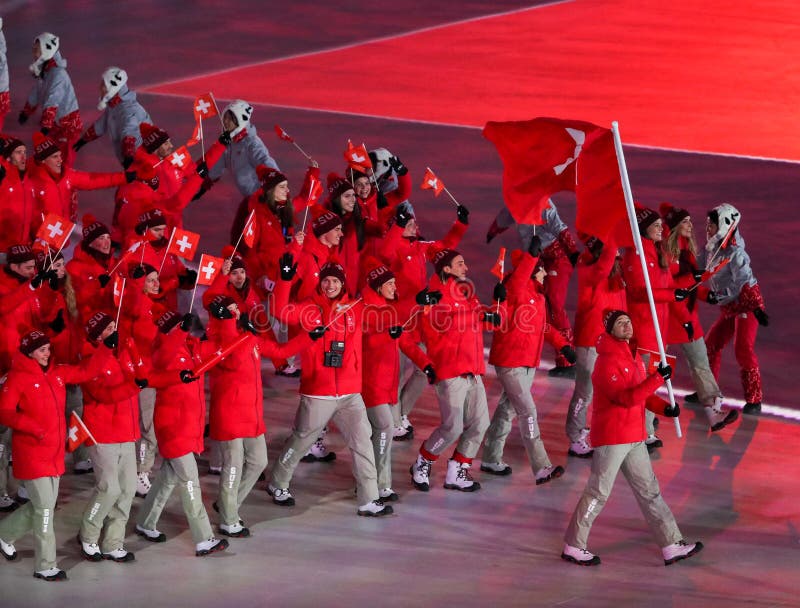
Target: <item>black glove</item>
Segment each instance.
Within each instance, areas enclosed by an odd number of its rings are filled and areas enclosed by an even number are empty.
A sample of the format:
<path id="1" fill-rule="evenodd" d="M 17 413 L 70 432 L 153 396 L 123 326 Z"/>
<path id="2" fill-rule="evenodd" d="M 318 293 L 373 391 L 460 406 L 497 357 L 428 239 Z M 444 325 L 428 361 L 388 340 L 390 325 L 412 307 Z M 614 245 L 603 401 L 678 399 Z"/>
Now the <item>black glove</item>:
<path id="1" fill-rule="evenodd" d="M 205 160 L 200 159 L 196 164 L 196 171 L 199 176 L 205 179 L 208 175 L 209 169 Z"/>
<path id="2" fill-rule="evenodd" d="M 179 276 L 179 286 L 182 288 L 190 288 L 194 286 L 197 280 L 197 271 L 191 269 L 187 269 L 185 273 Z"/>
<path id="3" fill-rule="evenodd" d="M 51 270 L 46 271 L 41 269 L 31 280 L 31 285 L 34 289 L 38 289 L 45 281 L 49 281 L 53 276 L 57 277 L 56 273 Z"/>
<path id="4" fill-rule="evenodd" d="M 50 128 L 48 127 L 41 127 L 40 129 L 40 133 L 45 136 L 46 136 L 49 134 L 50 130 Z"/>
<path id="5" fill-rule="evenodd" d="M 72 149 L 76 152 L 77 152 L 88 143 L 82 136 L 80 139 L 79 139 L 73 144 Z"/>
<path id="6" fill-rule="evenodd" d="M 218 140 L 221 144 L 227 147 L 228 146 L 232 143 L 231 137 L 229 131 L 223 131 L 219 137 Z"/>
<path id="7" fill-rule="evenodd" d="M 101 287 L 104 288 L 109 283 L 111 279 L 110 275 L 104 273 L 98 276 L 98 281 Z"/>
<path id="8" fill-rule="evenodd" d="M 127 170 L 133 163 L 134 161 L 134 157 L 130 156 L 125 156 L 122 160 L 122 165 L 123 169 Z"/>
<path id="9" fill-rule="evenodd" d="M 570 263 L 573 267 L 575 267 L 580 256 L 580 252 L 576 251 L 570 254 L 569 253 L 568 259 Z"/>
<path id="10" fill-rule="evenodd" d="M 691 322 L 687 322 L 682 325 L 684 329 L 686 332 L 688 338 L 691 342 L 693 340 L 694 332 L 693 324 Z"/>
<path id="11" fill-rule="evenodd" d="M 257 334 L 257 330 L 249 318 L 248 313 L 240 313 L 240 317 L 237 321 L 237 326 L 243 331 L 248 331 L 255 335 Z"/>
<path id="12" fill-rule="evenodd" d="M 57 291 L 59 287 L 59 280 L 56 272 L 52 270 L 47 274 L 49 274 L 48 279 L 48 285 L 52 291 Z"/>
<path id="13" fill-rule="evenodd" d="M 408 174 L 408 169 L 397 156 L 391 156 L 388 161 L 391 167 L 394 169 L 398 176 L 402 176 Z"/>
<path id="14" fill-rule="evenodd" d="M 560 354 L 564 356 L 568 363 L 573 364 L 576 362 L 577 358 L 576 353 L 572 346 L 568 345 L 564 345 L 560 350 Z"/>
<path id="15" fill-rule="evenodd" d="M 673 405 L 667 405 L 664 410 L 664 416 L 674 418 L 680 416 L 680 408 L 677 402 Z"/>
<path id="16" fill-rule="evenodd" d="M 702 282 L 701 281 L 702 277 L 704 273 L 705 272 L 701 269 L 697 269 L 693 271 L 693 278 L 696 283 Z"/>
<path id="17" fill-rule="evenodd" d="M 139 265 L 132 271 L 131 275 L 133 279 L 138 279 L 144 277 L 146 273 L 146 271 L 143 265 Z"/>
<path id="18" fill-rule="evenodd" d="M 528 247 L 528 251 L 531 256 L 536 258 L 540 257 L 542 250 L 541 242 L 541 238 L 537 235 L 532 235 L 530 243 Z"/>
<path id="19" fill-rule="evenodd" d="M 221 320 L 231 319 L 233 318 L 233 314 L 227 307 L 220 303 L 211 303 L 209 306 L 209 311 L 212 315 L 214 317 Z"/>
<path id="20" fill-rule="evenodd" d="M 127 183 L 131 183 L 136 180 L 137 174 L 135 171 L 125 171 L 124 175 Z"/>
<path id="21" fill-rule="evenodd" d="M 192 375 L 192 370 L 185 369 L 180 371 L 179 375 L 182 382 L 187 384 L 195 381 L 200 378 Z"/>
<path id="22" fill-rule="evenodd" d="M 469 210 L 464 206 L 459 204 L 456 209 L 457 213 L 457 220 L 464 225 L 468 225 L 469 221 L 468 216 L 469 218 Z"/>
<path id="23" fill-rule="evenodd" d="M 64 310 L 60 309 L 57 314 L 55 318 L 49 324 L 50 329 L 56 334 L 60 333 L 65 329 L 66 325 L 63 315 L 64 315 Z"/>
<path id="24" fill-rule="evenodd" d="M 397 208 L 395 216 L 395 221 L 397 225 L 401 228 L 405 228 L 410 220 L 413 219 L 413 215 L 409 212 L 405 206 L 401 206 Z"/>
<path id="25" fill-rule="evenodd" d="M 393 326 L 389 328 L 388 332 L 391 338 L 393 339 L 397 339 L 402 335 L 403 331 L 403 327 L 401 326 Z"/>
<path id="26" fill-rule="evenodd" d="M 21 111 L 18 118 L 18 124 L 23 125 L 28 121 L 29 117 L 24 111 Z"/>
<path id="27" fill-rule="evenodd" d="M 384 194 L 379 190 L 377 192 L 377 209 L 383 209 L 388 207 L 389 203 Z"/>
<path id="28" fill-rule="evenodd" d="M 308 332 L 309 335 L 312 340 L 315 341 L 319 339 L 324 336 L 324 335 L 327 330 L 327 328 L 323 326 L 319 326 Z"/>
<path id="29" fill-rule="evenodd" d="M 116 330 L 106 337 L 103 341 L 104 345 L 110 349 L 113 349 L 117 347 L 119 340 L 119 334 Z"/>
<path id="30" fill-rule="evenodd" d="M 684 289 L 680 288 L 682 289 L 676 289 L 674 292 L 675 301 L 680 302 L 684 300 L 688 297 L 689 293 L 688 289 Z"/>
<path id="31" fill-rule="evenodd" d="M 421 306 L 438 304 L 442 297 L 442 293 L 439 291 L 429 291 L 427 287 L 416 294 L 415 299 L 416 303 Z"/>
<path id="32" fill-rule="evenodd" d="M 758 308 L 753 311 L 753 313 L 757 320 L 760 325 L 765 327 L 769 325 L 769 316 L 762 308 Z"/>
<path id="33" fill-rule="evenodd" d="M 709 291 L 707 296 L 706 297 L 706 302 L 710 304 L 715 305 L 719 303 L 719 300 L 717 294 L 713 291 Z"/>
<path id="34" fill-rule="evenodd" d="M 506 288 L 502 283 L 498 282 L 495 286 L 493 290 L 493 300 L 500 302 L 504 302 L 507 298 L 507 292 Z"/>
<path id="35" fill-rule="evenodd" d="M 186 313 L 183 317 L 180 325 L 180 329 L 185 332 L 189 332 L 193 324 L 195 317 L 192 313 Z"/>
<path id="36" fill-rule="evenodd" d="M 286 251 L 279 259 L 280 276 L 282 281 L 290 281 L 295 277 L 298 267 L 298 263 L 294 261 L 293 255 Z"/>
<path id="37" fill-rule="evenodd" d="M 670 380 L 672 374 L 672 370 L 671 366 L 659 363 L 656 368 L 657 373 L 661 376 L 664 381 Z"/>
<path id="38" fill-rule="evenodd" d="M 432 365 L 428 364 L 423 368 L 423 372 L 426 376 L 429 384 L 434 384 L 437 380 L 436 374 L 434 369 Z"/>
<path id="39" fill-rule="evenodd" d="M 149 383 L 147 379 L 145 378 L 135 378 L 134 381 L 138 388 L 141 389 L 147 388 Z"/>
<path id="40" fill-rule="evenodd" d="M 483 319 L 486 322 L 490 322 L 496 327 L 500 326 L 501 322 L 501 318 L 498 312 L 484 312 Z"/>

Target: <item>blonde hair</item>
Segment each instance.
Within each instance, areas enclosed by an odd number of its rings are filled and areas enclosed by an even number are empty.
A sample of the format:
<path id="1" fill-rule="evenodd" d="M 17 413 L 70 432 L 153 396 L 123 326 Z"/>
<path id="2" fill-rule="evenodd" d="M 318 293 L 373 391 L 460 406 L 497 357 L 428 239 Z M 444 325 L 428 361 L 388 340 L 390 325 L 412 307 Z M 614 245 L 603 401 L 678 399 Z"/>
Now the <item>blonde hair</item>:
<path id="1" fill-rule="evenodd" d="M 681 252 L 677 227 L 675 229 L 671 230 L 665 244 L 665 251 L 672 261 L 678 260 Z M 689 252 L 696 257 L 697 253 L 697 245 L 694 236 L 693 232 L 687 239 Z"/>

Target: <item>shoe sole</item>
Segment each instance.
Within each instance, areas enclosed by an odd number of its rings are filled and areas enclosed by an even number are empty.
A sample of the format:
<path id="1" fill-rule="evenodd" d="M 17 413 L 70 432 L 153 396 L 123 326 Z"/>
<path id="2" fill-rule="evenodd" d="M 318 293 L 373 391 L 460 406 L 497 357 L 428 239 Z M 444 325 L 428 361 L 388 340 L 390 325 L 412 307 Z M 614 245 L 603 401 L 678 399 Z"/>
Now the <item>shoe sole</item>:
<path id="1" fill-rule="evenodd" d="M 413 440 L 413 432 L 410 432 L 396 437 L 393 437 L 393 441 L 401 442 Z"/>
<path id="2" fill-rule="evenodd" d="M 738 410 L 731 410 L 724 419 L 711 427 L 711 432 L 716 432 L 724 428 L 738 419 L 739 415 Z"/>
<path id="3" fill-rule="evenodd" d="M 486 473 L 497 476 L 508 476 L 512 474 L 512 470 L 510 466 L 505 469 L 498 471 L 488 467 L 484 467 L 484 465 L 481 465 L 480 470 Z"/>
<path id="4" fill-rule="evenodd" d="M 15 502 L 15 503 L 12 504 L 4 507 L 0 507 L 0 512 L 9 513 L 14 511 L 19 508 L 20 505 Z"/>
<path id="5" fill-rule="evenodd" d="M 693 549 L 689 552 L 683 555 L 678 556 L 669 560 L 664 560 L 665 566 L 668 566 L 677 562 L 688 558 L 700 552 L 703 548 L 703 543 L 698 541 Z"/>
<path id="6" fill-rule="evenodd" d="M 549 475 L 543 478 L 535 480 L 535 484 L 538 486 L 549 482 L 555 479 L 562 477 L 565 471 L 563 467 L 557 466 Z"/>
<path id="7" fill-rule="evenodd" d="M 430 488 L 430 483 L 419 483 L 413 479 L 413 465 L 409 468 L 409 472 L 412 476 L 412 482 L 416 490 L 423 492 L 429 492 Z"/>
<path id="8" fill-rule="evenodd" d="M 322 457 L 318 457 L 313 455 L 308 454 L 302 457 L 300 461 L 305 463 L 324 462 L 332 462 L 336 460 L 336 454 L 330 451 L 326 456 Z"/>
<path id="9" fill-rule="evenodd" d="M 562 553 L 561 558 L 566 561 L 581 566 L 594 566 L 602 564 L 599 556 L 595 556 L 589 560 L 578 560 L 575 558 L 564 553 Z"/>
<path id="10" fill-rule="evenodd" d="M 64 581 L 68 580 L 67 576 L 65 572 L 61 571 L 60 573 L 52 576 L 45 576 L 38 573 L 33 574 L 34 578 L 40 579 L 49 582 L 57 582 Z"/>
<path id="11" fill-rule="evenodd" d="M 239 532 L 233 533 L 227 532 L 220 528 L 219 531 L 220 534 L 231 538 L 250 538 L 250 533 L 249 529 L 245 528 Z"/>
<path id="12" fill-rule="evenodd" d="M 132 552 L 128 552 L 125 557 L 120 558 L 116 558 L 112 556 L 104 554 L 102 556 L 102 560 L 111 561 L 117 563 L 126 563 L 135 561 L 135 556 Z"/>
<path id="13" fill-rule="evenodd" d="M 206 550 L 196 551 L 195 555 L 199 557 L 205 556 L 227 549 L 229 545 L 228 541 L 222 538 L 219 543 L 210 549 Z"/>
<path id="14" fill-rule="evenodd" d="M 462 487 L 455 484 L 444 484 L 443 488 L 450 490 L 457 490 L 463 492 L 474 492 L 480 490 L 480 484 L 477 482 L 473 482 L 473 484 L 466 487 Z"/>
<path id="15" fill-rule="evenodd" d="M 92 469 L 82 470 L 75 470 L 74 469 L 73 474 L 78 475 L 84 475 L 95 472 L 94 471 L 93 467 Z"/>
<path id="16" fill-rule="evenodd" d="M 399 495 L 395 493 L 393 493 L 390 495 L 385 497 L 381 495 L 380 500 L 383 502 L 395 502 L 399 501 Z"/>
<path id="17" fill-rule="evenodd" d="M 293 497 L 288 498 L 283 500 L 278 500 L 274 497 L 274 493 L 267 487 L 267 494 L 273 498 L 272 502 L 279 506 L 286 507 L 290 507 L 295 506 L 295 501 Z"/>
<path id="18" fill-rule="evenodd" d="M 593 454 L 593 450 L 585 453 L 580 453 L 576 452 L 571 449 L 569 449 L 568 454 L 570 456 L 578 458 L 585 459 L 592 458 Z"/>
<path id="19" fill-rule="evenodd" d="M 90 562 L 98 562 L 102 561 L 103 557 L 101 553 L 91 554 L 87 553 L 83 548 L 82 543 L 80 536 L 76 536 L 76 540 L 79 546 L 83 559 Z"/>
<path id="20" fill-rule="evenodd" d="M 136 497 L 141 498 L 146 498 L 147 494 L 143 494 L 137 491 L 135 494 Z"/>
<path id="21" fill-rule="evenodd" d="M 746 405 L 742 410 L 743 414 L 750 415 L 760 415 L 761 411 L 761 406 L 760 406 L 753 408 L 748 408 Z"/>
<path id="22" fill-rule="evenodd" d="M 383 510 L 377 512 L 365 511 L 357 511 L 357 515 L 365 517 L 380 517 L 390 515 L 394 512 L 391 506 L 385 505 Z"/>
<path id="23" fill-rule="evenodd" d="M 8 554 L 4 551 L 0 550 L 0 552 L 7 561 L 14 561 L 18 559 L 19 555 L 17 551 L 14 551 L 14 553 L 10 555 Z"/>
<path id="24" fill-rule="evenodd" d="M 167 541 L 166 536 L 162 533 L 157 537 L 152 537 L 141 531 L 137 529 L 135 533 L 143 538 L 148 541 L 154 543 L 162 543 Z"/>

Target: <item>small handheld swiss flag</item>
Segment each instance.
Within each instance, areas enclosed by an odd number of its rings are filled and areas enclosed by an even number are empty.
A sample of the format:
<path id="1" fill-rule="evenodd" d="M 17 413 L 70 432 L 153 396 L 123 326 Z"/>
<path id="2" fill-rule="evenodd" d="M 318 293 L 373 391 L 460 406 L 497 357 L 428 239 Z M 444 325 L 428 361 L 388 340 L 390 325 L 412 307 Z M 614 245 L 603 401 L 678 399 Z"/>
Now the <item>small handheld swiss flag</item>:
<path id="1" fill-rule="evenodd" d="M 181 229 L 176 227 L 172 236 L 171 243 L 168 252 L 188 260 L 192 260 L 197 252 L 200 238 L 199 234 L 186 230 Z"/>
<path id="2" fill-rule="evenodd" d="M 114 306 L 119 308 L 121 300 L 123 296 L 126 279 L 118 275 L 115 275 L 113 283 L 113 296 Z"/>
<path id="3" fill-rule="evenodd" d="M 218 110 L 213 96 L 211 92 L 198 96 L 195 100 L 193 109 L 196 120 L 205 119 L 218 115 Z"/>
<path id="4" fill-rule="evenodd" d="M 421 185 L 421 189 L 433 189 L 436 197 L 444 190 L 445 186 L 443 182 L 438 178 L 430 168 L 426 168 Z"/>
<path id="5" fill-rule="evenodd" d="M 318 201 L 323 192 L 323 187 L 321 181 L 312 177 L 310 180 L 309 189 L 309 194 L 307 200 L 307 207 L 311 207 L 315 205 Z"/>
<path id="6" fill-rule="evenodd" d="M 247 221 L 243 230 L 243 239 L 247 247 L 252 248 L 254 247 L 256 236 L 255 209 L 253 210 L 248 217 Z"/>
<path id="7" fill-rule="evenodd" d="M 202 254 L 198 268 L 198 272 L 197 285 L 203 285 L 210 286 L 221 270 L 224 262 L 223 258 L 220 258 L 206 254 Z"/>
<path id="8" fill-rule="evenodd" d="M 67 432 L 67 451 L 72 452 L 78 448 L 81 444 L 85 443 L 89 446 L 98 444 L 78 414 L 73 411 L 70 416 Z"/>
<path id="9" fill-rule="evenodd" d="M 37 237 L 47 243 L 52 247 L 58 250 L 62 249 L 74 229 L 75 224 L 68 220 L 60 217 L 53 213 L 48 213 L 37 232 Z"/>
<path id="10" fill-rule="evenodd" d="M 180 169 L 186 168 L 192 161 L 191 156 L 186 146 L 181 146 L 165 159 L 174 167 Z"/>
<path id="11" fill-rule="evenodd" d="M 284 130 L 278 125 L 276 124 L 274 127 L 276 133 L 279 138 L 285 141 L 292 143 L 294 142 L 294 138 L 292 137 Z"/>
<path id="12" fill-rule="evenodd" d="M 498 278 L 498 280 L 502 282 L 504 278 L 504 264 L 506 253 L 506 248 L 501 246 L 498 258 L 491 270 L 491 273 Z"/>
<path id="13" fill-rule="evenodd" d="M 347 162 L 349 167 L 357 171 L 365 173 L 372 168 L 372 164 L 365 146 L 362 142 L 362 146 L 354 146 L 351 140 L 348 140 L 347 149 L 343 152 L 344 157 Z"/>

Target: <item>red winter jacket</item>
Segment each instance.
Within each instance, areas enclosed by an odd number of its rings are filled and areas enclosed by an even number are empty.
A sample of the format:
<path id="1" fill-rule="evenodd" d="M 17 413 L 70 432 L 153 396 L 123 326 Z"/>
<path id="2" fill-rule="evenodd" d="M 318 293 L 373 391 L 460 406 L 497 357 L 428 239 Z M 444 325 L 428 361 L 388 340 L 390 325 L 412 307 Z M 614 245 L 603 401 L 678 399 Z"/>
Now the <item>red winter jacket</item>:
<path id="1" fill-rule="evenodd" d="M 74 249 L 73 258 L 67 263 L 66 268 L 70 276 L 75 292 L 78 309 L 81 320 L 85 323 L 95 312 L 104 312 L 115 317 L 117 312 L 113 302 L 113 293 L 114 283 L 113 278 L 103 288 L 99 282 L 99 276 L 103 274 L 109 274 L 111 269 L 115 266 L 118 260 L 111 256 L 103 263 L 86 251 L 83 243 Z"/>
<path id="2" fill-rule="evenodd" d="M 123 172 L 109 173 L 99 173 L 79 171 L 65 164 L 62 167 L 61 176 L 53 176 L 46 166 L 34 163 L 30 169 L 30 179 L 36 203 L 36 213 L 33 218 L 33 224 L 32 229 L 38 230 L 42 220 L 40 213 L 54 213 L 60 217 L 69 219 L 73 222 L 77 221 L 77 191 L 110 188 L 124 184 L 126 180 Z"/>
<path id="3" fill-rule="evenodd" d="M 300 394 L 314 396 L 341 396 L 362 392 L 363 352 L 362 348 L 363 334 L 362 319 L 364 308 L 363 301 L 351 299 L 345 294 L 333 301 L 316 289 L 311 297 L 289 307 L 289 292 L 292 285 L 287 281 L 278 280 L 275 290 L 276 312 L 279 320 L 307 331 L 318 326 L 332 324 L 323 337 L 313 342 L 301 355 L 301 369 Z M 344 342 L 343 362 L 340 368 L 324 366 L 325 352 L 330 351 L 332 342 Z"/>
<path id="4" fill-rule="evenodd" d="M 440 381 L 466 374 L 484 375 L 485 369 L 483 330 L 495 330 L 493 325 L 484 322 L 483 318 L 484 312 L 496 310 L 492 307 L 483 306 L 472 292 L 474 288 L 471 282 L 460 283 L 449 277 L 443 285 L 438 276 L 434 276 L 430 283 L 430 291 L 439 290 L 444 295 L 438 304 L 431 306 L 428 315 L 422 315 L 421 326 L 422 337 L 427 347 L 426 351 Z M 504 312 L 501 307 L 501 318 Z"/>
<path id="5" fill-rule="evenodd" d="M 296 241 L 290 245 L 289 250 L 293 253 L 298 264 L 297 274 L 292 290 L 293 300 L 302 301 L 311 297 L 317 290 L 319 282 L 319 271 L 326 262 L 340 262 L 337 249 L 323 245 L 311 231 L 306 235 L 299 256 L 296 252 Z M 350 283 L 351 279 L 348 275 L 346 283 Z"/>
<path id="6" fill-rule="evenodd" d="M 263 392 L 261 370 L 261 357 L 288 357 L 300 351 L 312 342 L 308 334 L 303 332 L 285 344 L 278 344 L 270 329 L 240 346 L 209 371 L 210 385 L 210 435 L 212 439 L 219 441 L 256 437 L 265 433 Z M 220 349 L 233 342 L 241 336 L 234 319 L 222 320 L 210 318 L 208 332 L 210 342 Z"/>
<path id="7" fill-rule="evenodd" d="M 688 335 L 682 324 L 691 322 L 693 329 L 692 341 L 704 336 L 699 317 L 698 299 L 705 299 L 708 294 L 708 288 L 700 285 L 691 291 L 686 299 L 680 302 L 669 302 L 669 319 L 667 336 L 669 344 L 681 344 L 690 342 Z M 680 257 L 671 264 L 670 269 L 676 287 L 688 289 L 695 284 L 694 274 L 698 269 L 696 258 L 688 248 L 688 243 L 686 237 L 679 237 Z"/>
<path id="8" fill-rule="evenodd" d="M 505 309 L 506 322 L 494 332 L 489 357 L 489 364 L 501 367 L 539 367 L 542 349 L 545 338 L 557 351 L 568 344 L 559 331 L 551 331 L 547 320 L 545 299 L 538 282 L 531 278 L 539 260 L 524 252 L 521 262 L 506 279 L 507 301 L 500 307 Z"/>
<path id="9" fill-rule="evenodd" d="M 122 340 L 132 339 L 136 350 L 143 362 L 144 369 L 149 371 L 152 363 L 152 353 L 158 332 L 158 328 L 155 322 L 167 309 L 147 295 L 143 293 L 144 278 L 134 279 L 129 277 L 126 282 L 125 291 L 123 295 L 119 332 Z"/>
<path id="10" fill-rule="evenodd" d="M 616 259 L 617 247 L 612 243 L 606 243 L 597 261 L 592 263 L 593 257 L 588 250 L 581 255 L 576 266 L 578 286 L 578 298 L 575 322 L 575 332 L 574 345 L 580 347 L 595 347 L 598 336 L 604 332 L 603 318 L 605 310 L 627 310 L 625 286 L 621 276 L 609 277 Z"/>
<path id="11" fill-rule="evenodd" d="M 0 251 L 5 252 L 12 245 L 32 242 L 35 238 L 34 221 L 37 208 L 30 180 L 27 175 L 21 175 L 19 170 L 4 159 L 0 158 L 0 163 L 6 170 L 6 176 L 0 183 Z M 42 222 L 40 216 L 37 225 Z"/>
<path id="12" fill-rule="evenodd" d="M 134 442 L 140 438 L 138 388 L 134 381 L 136 374 L 135 357 L 124 341 L 119 346 L 117 356 L 107 358 L 95 381 L 82 384 L 83 400 L 83 420 L 94 438 L 99 444 Z M 85 357 L 94 357 L 102 347 L 87 343 L 84 353 Z"/>
<path id="13" fill-rule="evenodd" d="M 205 292 L 202 297 L 203 306 L 207 308 L 212 300 L 218 295 L 223 295 L 231 297 L 236 303 L 240 312 L 249 314 L 253 309 L 261 304 L 259 299 L 255 292 L 251 287 L 251 282 L 249 276 L 241 290 L 235 288 L 229 281 L 229 275 L 225 275 L 219 272 L 212 283 Z"/>
<path id="14" fill-rule="evenodd" d="M 4 266 L 0 271 L 0 313 L 2 320 L 0 324 L 0 376 L 10 369 L 12 361 L 18 350 L 20 336 L 29 331 L 40 328 L 43 320 L 40 314 L 40 302 L 37 298 L 38 289 L 50 289 L 46 284 L 35 290 L 31 287 L 30 280 L 24 279 L 10 273 L 9 266 Z"/>
<path id="15" fill-rule="evenodd" d="M 97 371 L 112 356 L 110 351 L 102 346 L 99 354 L 82 366 L 60 365 L 50 365 L 44 370 L 35 360 L 20 353 L 14 358 L 11 370 L 0 394 L 0 425 L 12 428 L 12 452 L 14 459 L 14 477 L 25 480 L 47 477 L 58 477 L 64 473 L 66 429 L 65 413 L 66 385 L 86 382 L 97 375 Z"/>
<path id="16" fill-rule="evenodd" d="M 418 368 L 423 369 L 432 362 L 416 344 L 409 333 L 403 332 L 399 339 L 393 339 L 388 333 L 388 329 L 393 326 L 401 326 L 408 320 L 409 314 L 401 312 L 403 305 L 396 301 L 387 301 L 384 297 L 367 286 L 362 289 L 362 296 L 365 303 L 364 318 L 364 341 L 363 348 L 364 356 L 362 396 L 367 408 L 383 404 L 393 404 L 397 403 L 400 372 L 400 349 Z"/>
<path id="17" fill-rule="evenodd" d="M 644 281 L 640 259 L 633 248 L 627 248 L 623 260 L 623 275 L 626 286 L 628 312 L 631 318 L 639 347 L 656 352 L 658 351 L 656 336 Z M 643 237 L 642 242 L 662 340 L 666 346 L 666 337 L 669 319 L 669 302 L 674 301 L 674 286 L 669 270 L 660 266 L 655 242 Z"/>
<path id="18" fill-rule="evenodd" d="M 652 394 L 664 382 L 658 373 L 646 376 L 643 361 L 636 351 L 636 344 L 619 340 L 604 332 L 598 339 L 597 344 L 598 355 L 592 377 L 594 392 L 592 406 L 591 443 L 595 446 L 622 444 L 643 441 L 647 435 L 645 428 L 645 407 L 662 416 L 667 403 Z"/>
<path id="19" fill-rule="evenodd" d="M 177 310 L 177 289 L 192 290 L 194 283 L 185 282 L 181 286 L 181 277 L 185 277 L 189 271 L 179 256 L 167 252 L 166 243 L 157 249 L 151 242 L 142 246 L 144 251 L 140 249 L 129 256 L 127 261 L 131 268 L 142 261 L 159 271 L 159 293 L 152 299 L 159 303 L 167 310 Z"/>

